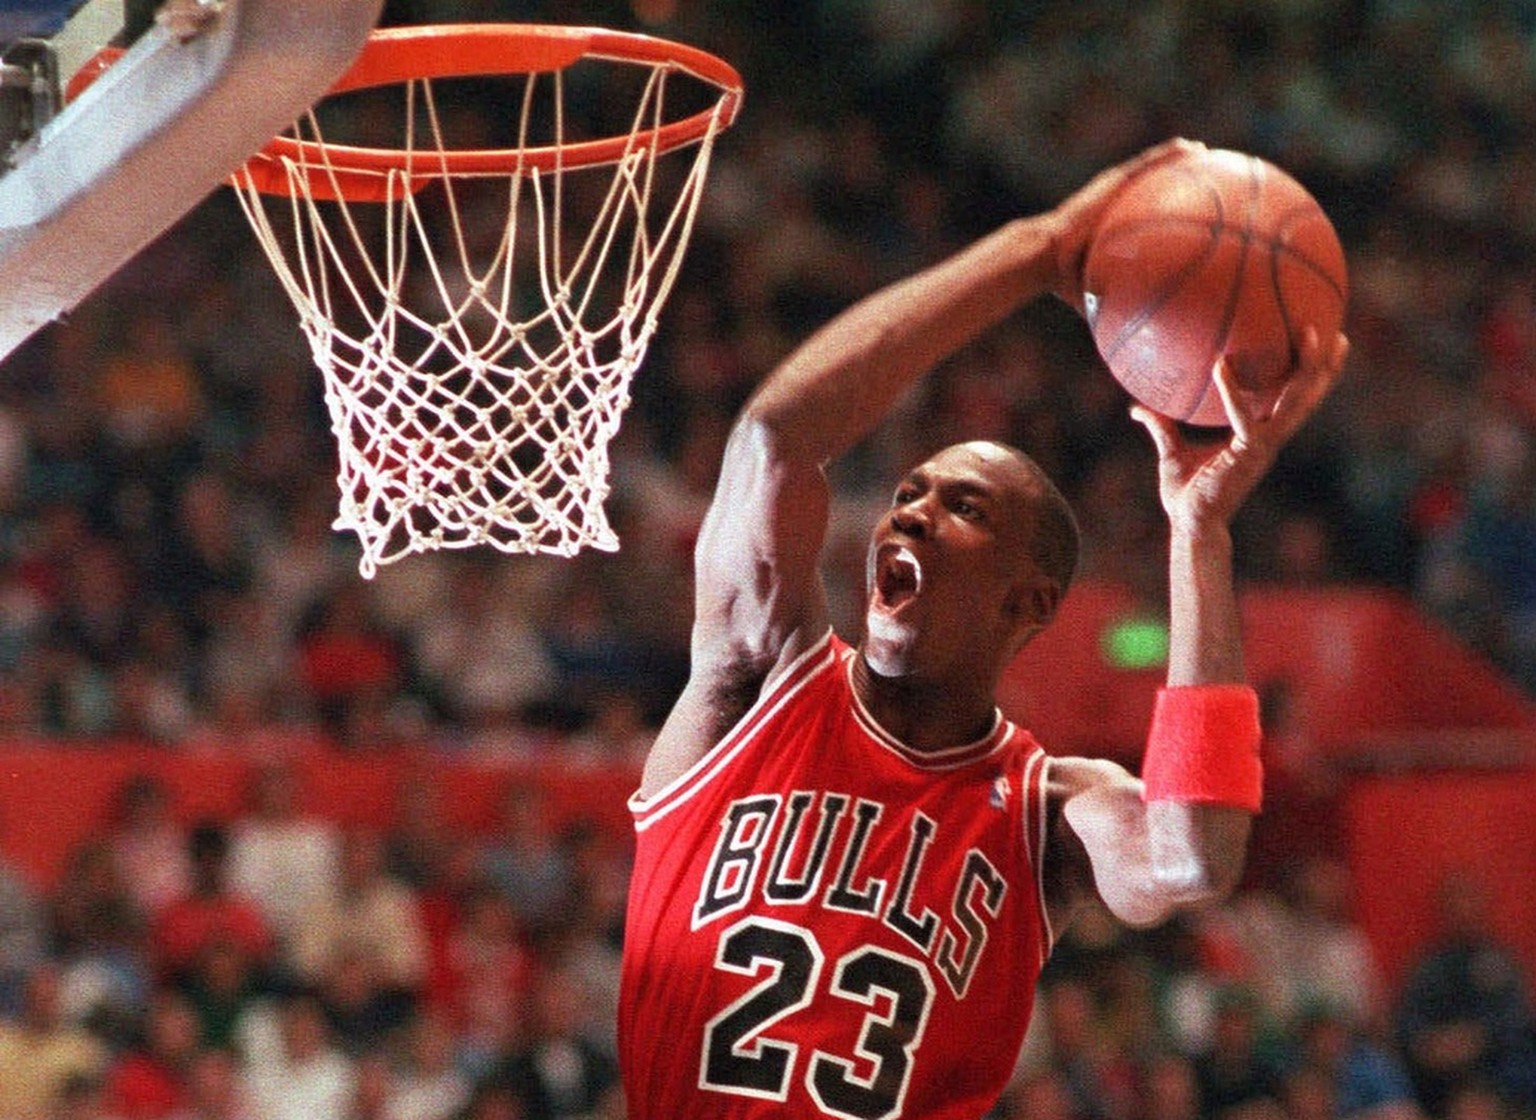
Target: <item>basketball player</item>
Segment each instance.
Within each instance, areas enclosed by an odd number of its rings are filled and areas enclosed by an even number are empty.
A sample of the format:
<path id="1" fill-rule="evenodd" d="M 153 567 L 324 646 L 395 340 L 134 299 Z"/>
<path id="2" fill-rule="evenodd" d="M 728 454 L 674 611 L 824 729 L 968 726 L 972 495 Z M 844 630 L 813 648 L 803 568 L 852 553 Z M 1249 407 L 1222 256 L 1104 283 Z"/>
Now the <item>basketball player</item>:
<path id="1" fill-rule="evenodd" d="M 901 480 L 869 543 L 866 630 L 856 648 L 831 633 L 817 566 L 830 500 L 822 466 L 862 438 L 919 375 L 1025 303 L 1048 292 L 1079 303 L 1080 265 L 1099 212 L 1126 179 L 1178 151 L 1178 141 L 1102 174 L 1054 211 L 1007 225 L 946 260 L 857 304 L 814 335 L 763 382 L 734 427 L 696 552 L 697 592 L 690 679 L 656 741 L 631 804 L 637 828 L 619 1027 L 629 1115 L 636 1120 L 739 1117 L 976 1118 L 987 1112 L 1007 1082 L 1029 1020 L 1035 981 L 1054 941 L 1083 904 L 1096 896 L 1121 920 L 1141 926 L 1221 896 L 1237 882 L 1260 787 L 1256 696 L 1243 682 L 1229 527 L 1233 513 L 1334 382 L 1346 341 L 1310 339 L 1291 381 L 1271 408 L 1247 400 L 1219 373 L 1232 431 L 1218 447 L 1188 445 L 1169 419 L 1136 408 L 1158 451 L 1161 499 L 1171 524 L 1170 670 L 1153 716 L 1141 780 L 1109 761 L 1046 757 L 1029 734 L 1001 717 L 993 696 L 1008 661 L 1051 620 L 1069 584 L 1078 545 L 1073 516 L 1056 488 L 1023 453 L 986 441 L 943 449 Z"/>

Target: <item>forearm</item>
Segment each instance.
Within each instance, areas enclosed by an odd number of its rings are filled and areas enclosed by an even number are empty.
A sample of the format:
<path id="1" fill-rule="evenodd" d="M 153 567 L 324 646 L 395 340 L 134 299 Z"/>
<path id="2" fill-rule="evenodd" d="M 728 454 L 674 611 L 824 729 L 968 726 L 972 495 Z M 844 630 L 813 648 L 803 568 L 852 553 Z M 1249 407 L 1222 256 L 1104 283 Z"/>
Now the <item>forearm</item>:
<path id="1" fill-rule="evenodd" d="M 1149 743 L 1149 772 L 1161 761 L 1172 761 L 1180 776 L 1169 780 L 1149 773 L 1147 825 L 1154 878 L 1168 908 L 1196 904 L 1223 896 L 1238 884 L 1244 864 L 1254 804 L 1234 804 L 1245 798 L 1232 787 L 1257 783 L 1257 740 L 1247 727 L 1226 728 L 1219 717 L 1194 720 L 1184 742 Z M 1170 689 L 1238 685 L 1244 681 L 1239 611 L 1234 587 L 1231 533 L 1224 523 L 1186 526 L 1175 523 L 1170 542 L 1170 641 L 1167 683 Z M 1159 701 L 1159 719 L 1169 718 L 1176 707 L 1213 701 L 1221 712 L 1242 699 L 1234 690 L 1216 689 L 1215 694 L 1163 696 Z M 1206 759 L 1155 760 L 1150 756 L 1158 749 L 1204 754 Z M 1154 726 L 1154 740 L 1163 729 Z M 1238 782 L 1239 773 L 1251 780 Z"/>
<path id="2" fill-rule="evenodd" d="M 1166 685 L 1171 686 L 1241 683 L 1245 678 L 1241 642 L 1240 618 L 1234 583 L 1231 532 L 1225 524 L 1174 526 L 1171 536 L 1169 558 L 1169 650 Z"/>
<path id="3" fill-rule="evenodd" d="M 1261 732 L 1257 696 L 1244 682 L 1239 612 L 1233 578 L 1231 520 L 1285 444 L 1317 406 L 1337 378 L 1349 346 L 1341 334 L 1326 342 L 1309 333 L 1286 387 L 1266 412 L 1238 390 L 1230 364 L 1222 360 L 1213 373 L 1232 430 L 1225 440 L 1187 440 L 1174 421 L 1140 405 L 1131 414 L 1145 426 L 1157 449 L 1161 500 L 1170 522 L 1170 650 L 1166 687 L 1158 695 L 1141 772 L 1141 812 L 1127 814 L 1133 825 L 1118 834 L 1137 857 L 1126 861 L 1131 871 L 1114 876 L 1116 889 L 1132 900 L 1124 909 L 1135 920 L 1158 920 L 1175 908 L 1217 899 L 1235 887 L 1241 876 L 1252 819 L 1262 804 Z"/>
<path id="4" fill-rule="evenodd" d="M 1233 583 L 1231 536 L 1224 521 L 1203 522 L 1180 513 L 1173 517 L 1169 559 L 1170 593 L 1170 644 L 1167 687 L 1157 697 L 1140 783 L 1088 763 L 1058 764 L 1061 781 L 1074 781 L 1081 789 L 1066 801 L 1065 819 L 1081 842 L 1096 894 L 1121 921 L 1140 926 L 1159 924 L 1179 909 L 1207 904 L 1228 894 L 1240 882 L 1251 823 L 1254 790 L 1250 765 L 1257 762 L 1257 724 L 1244 689 L 1238 609 Z"/>
<path id="5" fill-rule="evenodd" d="M 1046 215 L 1012 221 L 943 261 L 858 302 L 816 332 L 767 378 L 748 406 L 748 415 L 774 432 L 781 450 L 802 461 L 826 462 L 845 451 L 873 429 L 905 391 L 923 374 L 1018 308 L 1053 289 L 1057 277 L 1053 218 Z"/>

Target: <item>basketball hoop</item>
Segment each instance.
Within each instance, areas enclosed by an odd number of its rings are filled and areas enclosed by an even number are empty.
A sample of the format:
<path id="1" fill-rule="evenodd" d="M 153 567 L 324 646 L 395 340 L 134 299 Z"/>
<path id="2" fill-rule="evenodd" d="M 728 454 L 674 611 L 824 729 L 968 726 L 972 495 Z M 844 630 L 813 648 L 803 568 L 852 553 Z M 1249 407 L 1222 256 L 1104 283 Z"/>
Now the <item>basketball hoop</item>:
<path id="1" fill-rule="evenodd" d="M 465 24 L 379 29 L 329 95 L 231 177 L 243 210 L 297 313 L 324 381 L 332 430 L 339 444 L 337 529 L 357 532 L 363 577 L 408 554 L 489 544 L 505 552 L 572 555 L 585 546 L 612 551 L 619 545 L 602 507 L 609 490 L 608 446 L 630 401 L 629 384 L 649 345 L 692 231 L 716 136 L 735 119 L 743 87 L 735 69 L 704 51 L 647 36 L 607 30 L 500 24 Z M 503 147 L 481 133 L 462 143 L 451 131 L 464 118 L 491 125 L 454 98 L 455 82 L 476 82 L 475 96 L 500 93 L 510 129 Z M 586 111 L 593 106 L 617 117 L 605 133 Z"/>

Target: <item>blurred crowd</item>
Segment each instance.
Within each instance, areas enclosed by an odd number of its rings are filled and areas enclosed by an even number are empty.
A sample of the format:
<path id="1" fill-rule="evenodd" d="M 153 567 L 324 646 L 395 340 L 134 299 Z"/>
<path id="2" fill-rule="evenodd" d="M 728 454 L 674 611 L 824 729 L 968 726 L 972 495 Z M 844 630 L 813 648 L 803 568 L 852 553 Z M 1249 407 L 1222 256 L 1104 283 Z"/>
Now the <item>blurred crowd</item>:
<path id="1" fill-rule="evenodd" d="M 272 762 L 252 768 L 245 806 L 225 820 L 187 820 L 169 787 L 148 773 L 125 778 L 101 826 L 75 846 L 57 883 L 36 889 L 0 859 L 0 1118 L 18 1120 L 623 1120 L 613 1037 L 629 844 L 579 816 L 559 817 L 535 783 L 508 781 L 494 821 L 477 836 L 445 826 L 432 785 L 406 786 L 381 828 L 341 827 L 307 810 L 302 768 Z M 987 1120 L 1525 1120 L 1536 1115 L 1536 1008 L 1517 959 L 1489 933 L 1487 898 L 1477 879 L 1454 873 L 1439 890 L 1438 933 L 1390 986 L 1350 912 L 1350 874 L 1334 856 L 1295 862 L 1271 887 L 1248 887 L 1222 908 L 1184 916 L 1158 930 L 1132 933 L 1097 911 L 1071 927 L 1041 978 L 1035 1017 L 1010 1086 Z"/>
<path id="2" fill-rule="evenodd" d="M 1347 377 L 1237 523 L 1241 578 L 1296 583 L 1372 582 L 1401 588 L 1528 690 L 1536 691 L 1536 5 L 1512 0 L 1241 0 L 997 3 L 980 0 L 634 0 L 391 0 L 390 21 L 522 19 L 642 29 L 712 49 L 741 68 L 748 90 L 741 120 L 720 142 L 696 233 L 615 446 L 611 514 L 624 548 L 562 560 L 475 553 L 414 557 L 361 582 L 355 542 L 335 532 L 335 453 L 317 376 L 293 315 L 227 191 L 215 194 L 83 305 L 0 364 L 0 725 L 7 735 L 257 752 L 272 735 L 322 738 L 353 750 L 403 742 L 491 755 L 554 751 L 633 764 L 686 673 L 691 549 L 730 418 L 764 372 L 837 309 L 1015 215 L 1045 208 L 1104 165 L 1175 133 L 1267 156 L 1309 185 L 1335 220 L 1351 262 Z M 263 812 L 189 828 L 128 798 L 115 831 L 81 848 L 62 883 L 45 895 L 0 871 L 0 1102 L 44 1092 L 28 1116 L 617 1116 L 609 1019 L 624 871 L 622 849 L 512 823 L 490 838 L 441 837 L 341 834 L 310 822 L 271 829 Z M 1042 991 L 1038 1030 L 998 1116 L 1041 1120 L 1322 1119 L 1384 1109 L 1451 1120 L 1495 1120 L 1530 1106 L 1530 1011 L 1506 956 L 1465 948 L 1389 1002 L 1328 888 L 1300 873 L 1283 893 L 1250 893 L 1217 915 L 1148 935 L 1090 926 L 1063 947 Z M 867 526 L 899 469 L 952 438 L 994 436 L 1021 445 L 1060 481 L 1083 522 L 1086 571 L 1161 597 L 1162 531 L 1151 453 L 1075 313 L 1046 300 L 955 357 L 835 472 L 838 496 L 826 556 L 834 616 L 853 632 Z M 1415 1042 L 1415 1023 L 1474 991 L 1499 1022 Z M 1305 991 L 1303 954 L 1331 954 L 1332 988 Z M 44 1081 L 42 1054 L 78 1076 Z"/>
<path id="3" fill-rule="evenodd" d="M 301 811 L 302 772 L 284 762 L 253 769 L 245 810 L 230 819 L 181 822 L 168 787 L 148 774 L 127 779 L 99 831 L 76 845 L 57 883 L 38 891 L 0 861 L 0 1115 L 9 1120 L 166 1120 L 350 1120 L 623 1116 L 617 1097 L 613 1035 L 626 872 L 625 847 L 579 821 L 556 826 L 537 785 L 509 782 L 492 832 L 480 838 L 443 826 L 434 789 L 418 782 L 403 788 L 388 828 L 344 828 Z"/>

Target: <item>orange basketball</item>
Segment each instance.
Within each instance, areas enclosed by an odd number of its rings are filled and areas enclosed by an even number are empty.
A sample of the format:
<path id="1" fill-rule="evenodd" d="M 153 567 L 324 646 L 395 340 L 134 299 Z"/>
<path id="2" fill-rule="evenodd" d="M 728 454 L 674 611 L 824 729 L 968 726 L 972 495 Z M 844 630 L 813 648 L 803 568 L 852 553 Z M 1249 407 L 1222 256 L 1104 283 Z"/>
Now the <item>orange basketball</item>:
<path id="1" fill-rule="evenodd" d="M 1292 368 L 1307 327 L 1315 327 L 1325 344 L 1341 326 L 1347 293 L 1347 266 L 1337 234 L 1323 210 L 1303 186 L 1271 163 L 1241 152 L 1197 149 L 1135 178 L 1113 199 L 1092 239 L 1084 269 L 1085 312 L 1099 351 L 1115 378 L 1139 401 L 1175 419 L 1206 426 L 1225 425 L 1226 413 L 1211 374 L 1219 357 L 1228 357 L 1239 388 L 1272 400 Z"/>

